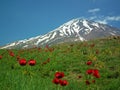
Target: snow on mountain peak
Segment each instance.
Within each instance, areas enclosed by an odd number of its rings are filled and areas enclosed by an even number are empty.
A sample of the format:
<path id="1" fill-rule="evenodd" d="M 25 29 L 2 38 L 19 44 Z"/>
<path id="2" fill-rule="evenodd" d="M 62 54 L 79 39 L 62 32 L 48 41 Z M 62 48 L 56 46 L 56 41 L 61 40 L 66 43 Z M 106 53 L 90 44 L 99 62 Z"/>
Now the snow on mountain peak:
<path id="1" fill-rule="evenodd" d="M 51 45 L 56 43 L 67 42 L 80 41 L 84 41 L 96 38 L 104 37 L 105 36 L 116 35 L 120 35 L 120 30 L 109 26 L 107 25 L 101 24 L 96 22 L 83 19 L 81 19 L 77 18 L 77 19 L 70 20 L 69 22 L 65 23 L 59 27 L 48 33 L 44 35 L 39 36 L 30 38 L 28 39 L 20 40 L 15 42 L 2 47 L 1 49 L 5 49 L 5 48 L 9 49 L 17 47 L 22 48 L 30 48 L 34 46 L 38 46 L 36 47 L 47 45 L 45 44 Z"/>
<path id="2" fill-rule="evenodd" d="M 83 22 L 83 25 L 89 29 L 91 32 L 92 28 L 89 27 L 91 26 L 89 26 L 87 21 L 85 19 Z"/>

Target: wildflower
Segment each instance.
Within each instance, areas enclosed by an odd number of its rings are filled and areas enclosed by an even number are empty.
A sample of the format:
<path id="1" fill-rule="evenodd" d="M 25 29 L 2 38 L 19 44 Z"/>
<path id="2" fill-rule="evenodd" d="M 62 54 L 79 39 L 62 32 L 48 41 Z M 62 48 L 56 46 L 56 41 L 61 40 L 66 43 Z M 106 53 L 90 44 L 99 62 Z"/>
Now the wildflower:
<path id="1" fill-rule="evenodd" d="M 85 72 L 88 74 L 92 74 L 94 77 L 99 78 L 100 78 L 99 70 L 95 69 L 89 69 Z"/>
<path id="2" fill-rule="evenodd" d="M 58 78 L 54 78 L 52 81 L 53 83 L 58 84 L 59 84 L 59 80 L 60 81 Z"/>
<path id="3" fill-rule="evenodd" d="M 61 86 L 65 86 L 68 85 L 68 81 L 66 80 L 59 80 Z"/>
<path id="4" fill-rule="evenodd" d="M 92 74 L 93 73 L 93 69 L 89 69 L 85 72 L 88 74 Z"/>
<path id="5" fill-rule="evenodd" d="M 62 80 L 60 79 L 64 77 L 64 73 L 62 72 L 56 72 L 55 75 L 55 77 L 52 82 L 56 84 L 61 84 L 59 85 L 64 86 L 68 85 L 68 81 L 66 80 Z"/>
<path id="6" fill-rule="evenodd" d="M 11 50 L 9 53 L 10 56 L 14 57 L 15 56 L 13 52 Z"/>
<path id="7" fill-rule="evenodd" d="M 93 71 L 93 76 L 97 77 L 95 78 L 100 78 L 99 70 L 95 69 Z"/>
<path id="8" fill-rule="evenodd" d="M 28 61 L 28 63 L 30 66 L 34 66 L 36 63 L 36 61 L 32 59 Z"/>
<path id="9" fill-rule="evenodd" d="M 26 59 L 21 59 L 20 58 L 19 63 L 21 66 L 25 66 L 27 62 Z"/>
<path id="10" fill-rule="evenodd" d="M 55 75 L 55 77 L 59 79 L 64 77 L 64 73 L 62 72 L 56 72 Z"/>
<path id="11" fill-rule="evenodd" d="M 2 55 L 0 55 L 0 59 L 2 59 Z"/>
<path id="12" fill-rule="evenodd" d="M 92 61 L 86 61 L 88 62 L 85 64 L 90 65 L 92 64 Z"/>
<path id="13" fill-rule="evenodd" d="M 86 85 L 90 85 L 90 82 L 87 80 L 85 81 Z"/>

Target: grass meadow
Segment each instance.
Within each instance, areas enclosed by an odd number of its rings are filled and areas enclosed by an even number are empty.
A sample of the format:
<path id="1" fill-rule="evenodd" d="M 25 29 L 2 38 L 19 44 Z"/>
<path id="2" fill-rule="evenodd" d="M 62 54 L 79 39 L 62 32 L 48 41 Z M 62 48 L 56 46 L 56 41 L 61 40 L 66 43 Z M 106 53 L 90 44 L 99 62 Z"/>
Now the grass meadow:
<path id="1" fill-rule="evenodd" d="M 66 43 L 53 46 L 39 47 L 40 48 L 35 47 L 30 49 L 18 49 L 20 50 L 15 49 L 9 50 L 5 49 L 1 49 L 0 52 L 0 90 L 120 90 L 120 38 L 103 38 L 105 39 L 100 39 L 84 42 Z M 58 84 L 54 81 L 53 81 L 56 76 L 55 75 L 56 72 L 63 72 L 65 76 L 60 79 L 62 80 L 66 80 L 68 84 L 61 85 L 58 80 Z M 24 65 L 21 65 L 19 61 L 22 59 L 24 59 L 28 62 Z M 31 59 L 37 61 L 32 66 L 28 63 Z M 89 70 L 97 70 L 97 76 L 96 78 L 93 72 L 89 72 Z"/>

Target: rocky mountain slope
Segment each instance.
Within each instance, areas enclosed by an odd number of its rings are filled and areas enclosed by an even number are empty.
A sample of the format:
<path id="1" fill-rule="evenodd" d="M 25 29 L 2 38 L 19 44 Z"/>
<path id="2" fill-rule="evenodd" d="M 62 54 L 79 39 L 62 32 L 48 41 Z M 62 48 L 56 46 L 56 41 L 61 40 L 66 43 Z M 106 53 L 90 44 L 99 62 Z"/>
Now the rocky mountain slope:
<path id="1" fill-rule="evenodd" d="M 5 49 L 22 48 L 31 48 L 35 46 L 35 47 L 39 47 L 47 45 L 51 45 L 59 43 L 69 42 L 80 41 L 86 41 L 88 40 L 100 38 L 110 36 L 116 36 L 120 35 L 120 29 L 115 28 L 108 25 L 101 24 L 96 22 L 83 19 L 74 19 L 64 24 L 52 31 L 44 35 L 42 35 L 30 38 L 31 39 L 27 39 L 16 41 L 12 43 L 6 45 L 0 48 L 1 49 Z"/>

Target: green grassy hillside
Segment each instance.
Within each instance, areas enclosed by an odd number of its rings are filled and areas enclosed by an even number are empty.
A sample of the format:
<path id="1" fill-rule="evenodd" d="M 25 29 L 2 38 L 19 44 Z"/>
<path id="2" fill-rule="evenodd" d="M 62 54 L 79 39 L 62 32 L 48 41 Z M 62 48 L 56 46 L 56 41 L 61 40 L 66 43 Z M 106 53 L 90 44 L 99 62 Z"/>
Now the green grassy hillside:
<path id="1" fill-rule="evenodd" d="M 0 90 L 120 90 L 120 37 L 112 37 L 114 38 L 101 39 L 85 42 L 77 42 L 68 44 L 68 43 L 56 45 L 51 47 L 46 46 L 45 48 L 37 48 L 17 50 L 0 50 Z M 56 72 L 63 72 L 64 76 L 63 77 L 59 79 L 60 80 L 58 81 L 65 80 L 68 82 L 64 86 L 59 82 L 57 85 L 53 79 L 56 77 Z M 25 60 L 26 58 L 27 64 L 23 66 L 19 64 L 19 61 L 24 58 Z M 34 59 L 36 61 L 35 65 L 31 66 L 28 63 L 30 59 Z M 97 78 L 93 71 L 93 70 L 97 70 Z M 92 69 L 92 72 L 87 72 Z"/>

